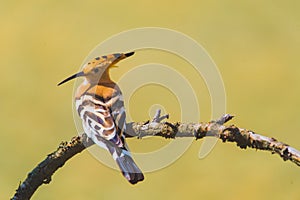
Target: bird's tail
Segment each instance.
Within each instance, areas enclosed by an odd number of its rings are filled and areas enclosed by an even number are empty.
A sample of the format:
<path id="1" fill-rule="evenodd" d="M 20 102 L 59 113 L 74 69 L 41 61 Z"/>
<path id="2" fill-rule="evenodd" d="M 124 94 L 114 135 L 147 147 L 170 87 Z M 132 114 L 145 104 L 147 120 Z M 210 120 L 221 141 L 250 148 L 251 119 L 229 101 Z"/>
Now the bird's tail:
<path id="1" fill-rule="evenodd" d="M 135 184 L 140 181 L 142 181 L 144 180 L 144 176 L 142 172 L 136 164 L 132 158 L 129 151 L 127 149 L 109 145 L 108 148 L 109 151 L 112 155 L 114 160 L 115 160 L 119 167 L 123 175 L 131 184 Z"/>

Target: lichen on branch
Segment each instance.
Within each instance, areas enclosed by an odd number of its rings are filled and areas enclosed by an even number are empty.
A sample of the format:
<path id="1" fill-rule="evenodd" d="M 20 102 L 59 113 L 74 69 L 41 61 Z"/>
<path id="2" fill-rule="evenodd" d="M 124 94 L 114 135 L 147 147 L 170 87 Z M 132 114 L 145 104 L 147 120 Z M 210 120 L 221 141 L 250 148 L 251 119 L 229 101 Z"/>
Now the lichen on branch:
<path id="1" fill-rule="evenodd" d="M 127 132 L 126 135 L 127 138 L 142 138 L 148 136 L 154 136 L 174 139 L 182 137 L 193 137 L 197 140 L 207 137 L 217 137 L 225 143 L 228 142 L 234 142 L 239 147 L 243 149 L 252 148 L 259 150 L 269 151 L 273 154 L 278 154 L 284 161 L 289 160 L 299 166 L 300 166 L 300 152 L 294 148 L 284 143 L 277 141 L 276 139 L 257 134 L 252 131 L 238 127 L 234 125 L 225 126 L 224 123 L 232 119 L 232 115 L 227 114 L 215 121 L 199 123 L 187 123 L 177 122 L 173 123 L 160 121 L 168 117 L 167 115 L 160 117 L 160 113 L 155 115 L 154 120 L 146 122 L 136 122 L 128 123 L 126 127 Z M 93 143 L 84 132 L 81 136 L 76 136 L 67 142 L 62 142 L 54 152 L 50 154 L 30 172 L 24 182 L 20 184 L 15 194 L 12 198 L 14 200 L 26 200 L 30 199 L 34 192 L 43 184 L 50 184 L 52 175 L 70 159 L 74 156 L 90 146 L 94 144 Z"/>

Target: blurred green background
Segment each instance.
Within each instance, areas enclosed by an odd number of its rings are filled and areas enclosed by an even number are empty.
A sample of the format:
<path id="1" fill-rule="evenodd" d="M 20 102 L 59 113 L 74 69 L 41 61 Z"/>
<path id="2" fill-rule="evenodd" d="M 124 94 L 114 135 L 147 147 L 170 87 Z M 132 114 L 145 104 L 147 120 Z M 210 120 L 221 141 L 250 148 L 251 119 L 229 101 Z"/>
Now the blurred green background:
<path id="1" fill-rule="evenodd" d="M 188 35 L 204 46 L 218 66 L 225 85 L 227 98 L 227 112 L 237 115 L 231 123 L 278 139 L 300 149 L 300 121 L 299 112 L 300 90 L 300 11 L 300 1 L 294 1 L 190 1 L 88 1 L 7 1 L 1 0 L 0 5 L 0 21 L 1 101 L 0 130 L 1 134 L 0 157 L 0 199 L 7 199 L 12 196 L 20 181 L 49 153 L 55 150 L 59 143 L 66 140 L 77 134 L 72 115 L 72 83 L 59 88 L 55 85 L 64 78 L 77 71 L 88 53 L 98 44 L 112 35 L 133 28 L 149 26 L 158 26 L 177 30 Z M 239 149 L 233 144 L 223 144 L 219 142 L 210 155 L 202 160 L 197 159 L 201 142 L 196 140 L 179 160 L 164 169 L 146 174 L 146 181 L 135 186 L 130 186 L 119 173 L 101 164 L 87 151 L 76 156 L 54 175 L 51 183 L 38 189 L 32 199 L 172 199 L 300 199 L 299 190 L 300 178 L 299 167 L 289 162 L 284 162 L 277 156 L 261 151 Z M 130 111 L 134 121 L 147 120 L 149 107 L 154 103 L 164 104 L 173 121 L 180 120 L 179 116 L 178 103 L 170 104 L 168 98 L 173 100 L 174 96 L 150 85 L 141 89 L 135 93 L 130 101 Z M 210 120 L 210 103 L 206 88 L 201 78 L 193 77 L 192 72 L 187 72 L 187 76 L 195 87 L 199 89 L 199 98 L 203 94 L 203 100 L 200 105 L 202 122 Z M 130 139 L 130 148 L 142 150 L 166 144 L 169 142 L 161 138 L 151 139 L 142 140 Z M 145 52 L 141 57 L 136 56 L 122 64 L 123 69 L 112 71 L 113 77 L 118 78 L 140 59 L 147 57 Z M 185 73 L 175 62 L 171 65 Z M 155 98 L 158 91 L 160 98 Z M 152 61 L 149 57 L 146 62 Z"/>

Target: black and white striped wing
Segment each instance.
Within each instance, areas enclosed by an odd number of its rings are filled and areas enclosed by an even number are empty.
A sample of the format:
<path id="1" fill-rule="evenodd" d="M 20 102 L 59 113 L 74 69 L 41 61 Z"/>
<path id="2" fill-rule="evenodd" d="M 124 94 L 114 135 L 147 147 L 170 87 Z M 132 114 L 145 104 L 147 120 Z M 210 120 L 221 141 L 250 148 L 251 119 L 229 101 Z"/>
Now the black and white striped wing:
<path id="1" fill-rule="evenodd" d="M 111 112 L 114 122 L 117 132 L 118 135 L 120 136 L 124 136 L 123 134 L 125 133 L 126 129 L 126 113 L 124 105 L 123 97 L 121 93 L 118 94 L 118 95 L 111 99 L 112 101 Z"/>
<path id="2" fill-rule="evenodd" d="M 82 119 L 84 130 L 88 136 L 92 138 L 93 140 L 97 138 L 96 137 L 100 136 L 107 140 L 111 139 L 115 136 L 116 132 L 116 128 L 111 111 L 105 102 L 101 101 L 100 99 L 96 99 L 93 95 L 86 94 L 86 95 L 81 96 L 81 98 L 77 100 L 76 101 L 76 108 L 81 119 Z"/>
<path id="3" fill-rule="evenodd" d="M 143 174 L 132 158 L 130 153 L 125 146 L 125 140 L 121 141 L 120 135 L 125 131 L 125 119 L 126 117 L 122 95 L 120 94 L 113 97 L 109 100 L 104 102 L 100 99 L 88 94 L 86 94 L 80 97 L 82 98 L 76 100 L 76 107 L 79 114 L 83 122 L 83 126 L 86 133 L 97 145 L 104 148 L 108 150 L 119 167 L 123 175 L 131 184 L 135 184 L 140 181 L 144 180 Z"/>

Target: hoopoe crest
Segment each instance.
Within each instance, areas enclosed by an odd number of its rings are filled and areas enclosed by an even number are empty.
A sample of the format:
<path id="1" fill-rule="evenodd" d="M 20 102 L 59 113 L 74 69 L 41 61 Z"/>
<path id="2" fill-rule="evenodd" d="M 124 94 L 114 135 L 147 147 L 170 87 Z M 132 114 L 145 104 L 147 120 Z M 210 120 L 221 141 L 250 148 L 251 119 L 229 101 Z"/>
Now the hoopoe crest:
<path id="1" fill-rule="evenodd" d="M 116 83 L 111 80 L 109 72 L 110 68 L 123 59 L 132 56 L 134 52 L 129 53 L 118 53 L 94 58 L 94 59 L 84 65 L 83 70 L 69 77 L 58 84 L 59 85 L 78 77 L 84 77 L 84 81 L 78 86 L 75 98 L 75 102 L 77 111 L 81 119 L 85 133 L 93 140 L 95 144 L 108 150 L 119 167 L 123 175 L 132 185 L 144 179 L 143 174 L 133 160 L 126 144 L 124 134 L 126 131 L 126 116 L 122 94 L 120 89 Z"/>

